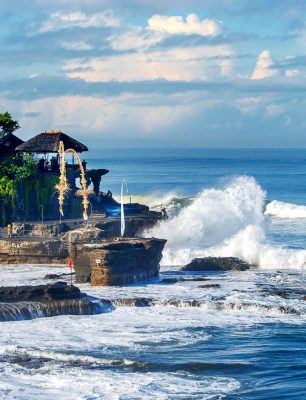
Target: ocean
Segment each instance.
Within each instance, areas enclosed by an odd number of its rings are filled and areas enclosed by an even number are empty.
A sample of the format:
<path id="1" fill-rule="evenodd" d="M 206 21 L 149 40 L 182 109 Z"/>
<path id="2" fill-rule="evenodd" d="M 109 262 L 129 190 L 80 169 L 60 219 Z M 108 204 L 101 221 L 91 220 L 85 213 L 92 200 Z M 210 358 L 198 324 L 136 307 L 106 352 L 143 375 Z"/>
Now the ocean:
<path id="1" fill-rule="evenodd" d="M 230 399 L 277 399 L 296 400 L 305 399 L 306 369 L 306 207 L 306 150 L 296 149 L 103 149 L 83 154 L 90 168 L 107 168 L 111 172 L 102 179 L 101 189 L 119 196 L 122 178 L 126 180 L 129 189 L 124 200 L 143 202 L 156 210 L 166 207 L 169 218 L 143 235 L 167 238 L 161 266 L 161 279 L 124 287 L 91 287 L 86 284 L 78 285 L 82 291 L 97 299 L 97 314 L 90 316 L 64 316 L 23 320 L 1 323 L 0 348 L 0 399 L 121 399 Z M 179 268 L 198 256 L 236 256 L 255 266 L 244 272 L 205 273 L 181 272 Z M 50 272 L 64 272 L 68 267 L 19 265 L 2 267 L 0 275 L 2 285 L 45 283 L 44 276 Z M 128 307 L 123 299 L 154 298 L 154 307 Z M 113 299 L 114 308 L 106 308 L 99 299 Z M 213 287 L 203 289 L 203 283 L 194 279 L 200 277 Z"/>

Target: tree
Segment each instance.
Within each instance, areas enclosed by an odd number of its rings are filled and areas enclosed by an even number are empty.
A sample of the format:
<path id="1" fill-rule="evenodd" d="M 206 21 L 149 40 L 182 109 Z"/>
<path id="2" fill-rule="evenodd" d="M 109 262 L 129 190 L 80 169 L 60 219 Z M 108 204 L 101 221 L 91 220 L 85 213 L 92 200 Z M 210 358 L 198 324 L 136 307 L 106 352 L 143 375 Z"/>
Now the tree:
<path id="1" fill-rule="evenodd" d="M 3 112 L 5 113 L 0 113 L 0 138 L 4 136 L 9 133 L 13 133 L 15 131 L 20 128 L 18 121 L 13 120 L 11 114 L 8 112 Z"/>

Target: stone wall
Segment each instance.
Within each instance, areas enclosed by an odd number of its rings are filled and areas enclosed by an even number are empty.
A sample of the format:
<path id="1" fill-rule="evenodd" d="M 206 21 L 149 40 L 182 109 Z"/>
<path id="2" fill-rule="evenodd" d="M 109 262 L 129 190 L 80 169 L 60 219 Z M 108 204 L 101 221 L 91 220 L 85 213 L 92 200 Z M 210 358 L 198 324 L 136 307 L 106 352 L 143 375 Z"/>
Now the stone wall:
<path id="1" fill-rule="evenodd" d="M 37 239 L 35 240 L 30 238 L 27 240 L 22 239 L 6 240 L 0 240 L 0 263 L 7 264 L 16 264 L 20 263 L 33 264 L 64 264 L 68 256 L 68 252 L 67 245 L 58 239 L 41 240 Z"/>

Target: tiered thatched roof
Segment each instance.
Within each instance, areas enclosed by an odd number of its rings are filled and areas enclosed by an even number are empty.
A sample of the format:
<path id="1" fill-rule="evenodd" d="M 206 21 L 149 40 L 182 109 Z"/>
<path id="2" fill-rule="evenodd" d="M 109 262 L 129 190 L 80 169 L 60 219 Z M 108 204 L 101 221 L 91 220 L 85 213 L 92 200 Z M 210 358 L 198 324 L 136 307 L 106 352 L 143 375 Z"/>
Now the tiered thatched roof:
<path id="1" fill-rule="evenodd" d="M 0 138 L 0 155 L 9 154 L 15 153 L 14 152 L 16 147 L 24 143 L 23 140 L 19 139 L 18 137 L 11 133 L 9 133 L 4 136 L 5 137 Z"/>
<path id="2" fill-rule="evenodd" d="M 88 151 L 88 147 L 83 144 L 62 132 L 55 132 L 45 132 L 37 135 L 31 139 L 16 147 L 16 151 L 28 152 L 35 153 L 57 153 L 59 148 L 60 141 L 64 142 L 64 149 L 69 149 L 67 148 L 73 149 L 78 152 Z"/>

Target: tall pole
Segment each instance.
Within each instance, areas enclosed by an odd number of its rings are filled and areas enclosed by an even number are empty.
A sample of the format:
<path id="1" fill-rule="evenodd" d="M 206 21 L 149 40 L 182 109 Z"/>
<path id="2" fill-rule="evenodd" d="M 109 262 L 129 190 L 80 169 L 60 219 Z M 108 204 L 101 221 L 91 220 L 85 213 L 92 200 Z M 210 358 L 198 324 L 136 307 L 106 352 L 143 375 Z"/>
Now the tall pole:
<path id="1" fill-rule="evenodd" d="M 122 180 L 121 191 L 121 237 L 123 237 L 125 232 L 125 217 L 124 212 L 123 197 L 123 193 L 124 185 L 126 186 L 126 190 L 128 193 L 128 189 L 127 184 L 125 180 Z"/>
<path id="2" fill-rule="evenodd" d="M 43 205 L 40 205 L 41 209 L 41 221 L 43 225 L 44 223 L 44 212 Z"/>

